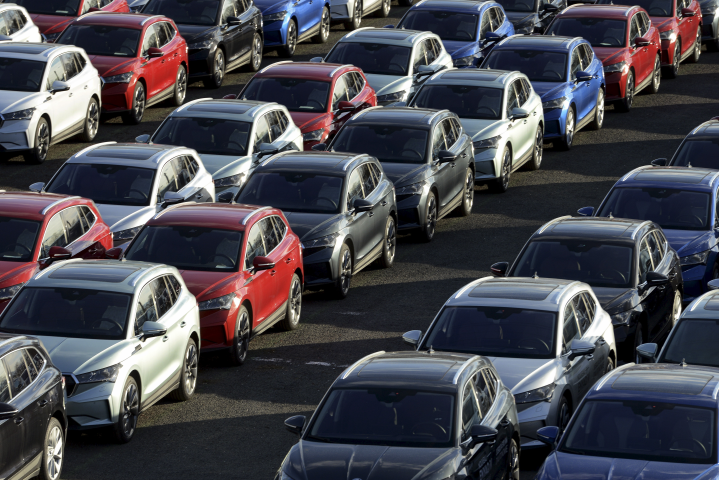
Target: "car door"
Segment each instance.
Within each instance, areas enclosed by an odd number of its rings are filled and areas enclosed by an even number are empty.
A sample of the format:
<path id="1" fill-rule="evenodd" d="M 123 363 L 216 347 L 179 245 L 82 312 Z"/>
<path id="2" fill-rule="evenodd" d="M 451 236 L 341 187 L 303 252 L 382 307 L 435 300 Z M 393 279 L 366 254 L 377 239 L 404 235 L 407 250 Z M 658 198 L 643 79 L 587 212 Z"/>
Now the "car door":
<path id="1" fill-rule="evenodd" d="M 640 13 L 636 13 L 631 19 L 629 23 L 629 42 L 632 65 L 634 68 L 635 79 L 634 77 L 635 86 L 638 86 L 646 77 L 646 56 L 648 51 L 648 47 L 640 47 L 636 45 L 636 39 L 642 36 L 642 28 L 643 22 L 640 17 Z"/>
<path id="2" fill-rule="evenodd" d="M 532 136 L 528 140 L 531 149 L 534 144 L 534 135 L 539 127 L 539 123 L 543 118 L 543 111 L 541 107 L 541 101 L 538 95 L 533 95 L 533 90 L 531 84 L 528 79 L 523 77 L 520 80 L 528 99 L 522 108 L 526 109 L 530 113 L 529 121 L 530 131 L 532 132 Z"/>
<path id="3" fill-rule="evenodd" d="M 594 359 L 591 355 L 585 355 L 569 360 L 568 356 L 571 350 L 571 345 L 573 340 L 581 338 L 581 333 L 572 301 L 571 299 L 566 305 L 563 311 L 563 328 L 562 332 L 563 344 L 562 355 L 566 356 L 566 362 L 565 373 L 568 384 L 574 387 L 575 398 L 582 399 L 591 386 L 592 371 L 594 364 L 592 363 Z"/>
<path id="4" fill-rule="evenodd" d="M 460 439 L 460 443 L 470 439 L 470 430 L 473 425 L 482 423 L 483 414 L 486 414 L 491 404 L 491 399 L 488 405 L 484 403 L 484 410 L 482 410 L 482 392 L 477 392 L 475 388 L 475 384 L 480 383 L 484 383 L 484 379 L 479 371 L 475 375 L 466 382 L 460 394 L 461 401 L 460 408 L 461 430 Z M 490 444 L 486 443 L 480 443 L 469 450 L 465 456 L 466 478 L 491 478 L 492 468 L 492 449 Z"/>
<path id="5" fill-rule="evenodd" d="M 589 73 L 593 78 L 588 82 L 589 84 L 587 90 L 589 90 L 587 99 L 588 105 L 588 111 L 590 114 L 596 105 L 599 89 L 602 88 L 603 78 L 603 66 L 601 61 L 597 60 L 591 46 L 586 43 L 582 43 L 580 53 L 583 51 L 582 59 L 583 69 Z"/>
<path id="6" fill-rule="evenodd" d="M 574 296 L 571 300 L 580 330 L 581 339 L 593 342 L 595 346 L 595 351 L 592 358 L 589 362 L 591 365 L 588 382 L 590 388 L 605 372 L 609 354 L 609 347 L 600 332 L 592 326 L 594 311 L 589 309 L 586 300 L 587 292 L 583 292 Z"/>
<path id="7" fill-rule="evenodd" d="M 450 163 L 450 169 L 453 179 L 449 192 L 449 200 L 455 200 L 457 196 L 463 192 L 466 173 L 466 168 L 462 167 L 467 164 L 467 155 L 464 150 L 465 146 L 460 136 L 460 131 L 454 121 L 454 118 L 450 117 L 442 121 L 447 149 L 455 155 L 455 160 Z M 461 157 L 464 153 L 465 157 Z"/>
<path id="8" fill-rule="evenodd" d="M 163 57 L 157 57 L 151 58 L 149 55 L 149 48 L 159 48 L 158 35 L 156 24 L 151 24 L 145 29 L 142 42 L 141 55 L 143 59 L 141 66 L 143 69 L 142 76 L 146 84 L 146 98 L 149 99 L 161 91 L 162 63 Z"/>
<path id="9" fill-rule="evenodd" d="M 375 188 L 368 197 L 374 202 L 375 206 L 373 210 L 376 221 L 379 228 L 379 236 L 376 240 L 381 243 L 384 239 L 385 231 L 387 219 L 390 214 L 390 210 L 393 204 L 393 189 L 385 187 L 386 184 L 382 184 L 382 169 L 378 163 L 370 162 L 366 164 L 370 173 L 374 179 Z"/>
<path id="10" fill-rule="evenodd" d="M 253 17 L 254 13 L 248 8 L 248 0 L 234 0 L 235 2 L 236 15 L 240 21 L 240 34 L 236 48 L 238 52 L 238 58 L 245 58 L 251 51 L 255 30 L 255 25 Z"/>
<path id="11" fill-rule="evenodd" d="M 66 74 L 66 82 L 70 87 L 68 99 L 69 98 L 73 107 L 70 110 L 63 112 L 63 116 L 69 117 L 69 126 L 72 131 L 82 127 L 86 116 L 88 94 L 87 85 L 87 81 L 84 81 L 75 58 L 75 52 L 69 52 L 61 55 Z"/>
<path id="12" fill-rule="evenodd" d="M 176 80 L 177 69 L 180 61 L 176 45 L 172 43 L 174 30 L 169 30 L 167 22 L 159 22 L 154 25 L 157 36 L 158 47 L 162 50 L 164 55 L 160 58 L 158 74 L 156 80 L 160 92 L 164 92 L 170 88 L 174 88 Z"/>
<path id="13" fill-rule="evenodd" d="M 280 216 L 274 215 L 267 218 L 272 222 L 277 240 L 278 245 L 271 254 L 271 258 L 275 259 L 277 274 L 274 280 L 278 287 L 277 294 L 277 302 L 278 307 L 282 307 L 289 298 L 289 293 L 292 276 L 294 272 L 293 267 L 296 256 L 299 252 L 295 248 L 292 241 L 287 238 L 288 227 Z"/>
<path id="14" fill-rule="evenodd" d="M 37 455 L 39 448 L 43 443 L 46 423 L 40 403 L 36 397 L 36 390 L 30 386 L 37 374 L 29 356 L 24 349 L 18 349 L 6 355 L 3 359 L 7 373 L 8 372 L 13 399 L 12 404 L 19 411 L 11 421 L 22 428 L 22 462 L 27 463 Z M 3 441 L 3 448 L 7 442 Z"/>
<path id="15" fill-rule="evenodd" d="M 582 50 L 581 43 L 572 48 L 570 68 L 570 81 L 575 83 L 572 88 L 573 99 L 576 109 L 576 119 L 577 125 L 588 114 L 589 104 L 589 91 L 590 82 L 576 82 L 576 74 L 581 71 L 582 71 L 583 67 L 581 59 L 582 55 L 581 48 Z"/>
<path id="16" fill-rule="evenodd" d="M 90 100 L 95 91 L 92 87 L 96 85 L 97 79 L 97 72 L 93 72 L 91 68 L 88 68 L 88 62 L 79 52 L 72 52 L 72 58 L 74 59 L 75 67 L 77 72 L 76 79 L 78 91 L 77 96 L 78 107 L 81 111 L 79 116 L 83 122 L 86 117 Z M 76 98 L 74 95 L 72 98 Z"/>
<path id="17" fill-rule="evenodd" d="M 274 279 L 270 274 L 270 270 L 265 270 L 255 271 L 253 265 L 254 258 L 261 256 L 265 256 L 266 252 L 263 240 L 261 226 L 259 222 L 255 222 L 249 229 L 249 234 L 246 235 L 244 269 L 250 273 L 251 277 L 245 284 L 252 284 L 248 288 L 251 290 L 254 301 L 253 306 L 252 327 L 253 329 L 260 325 L 272 312 L 275 299 L 273 298 L 274 286 L 273 287 Z"/>
<path id="18" fill-rule="evenodd" d="M 271 280 L 269 284 L 271 291 L 267 294 L 271 301 L 268 314 L 270 315 L 276 311 L 284 301 L 285 290 L 289 290 L 289 284 L 285 285 L 286 269 L 284 268 L 282 252 L 278 251 L 279 241 L 273 220 L 269 216 L 261 219 L 256 223 L 259 227 L 265 250 L 265 256 L 271 259 L 275 266 L 268 270 Z"/>
<path id="19" fill-rule="evenodd" d="M 75 99 L 70 96 L 74 92 L 70 91 L 59 91 L 50 95 L 50 100 L 52 103 L 52 107 L 49 111 L 51 116 L 51 124 L 53 125 L 52 136 L 53 138 L 68 130 L 74 122 L 77 115 L 76 110 Z M 65 67 L 63 61 L 63 55 L 59 55 L 49 62 L 48 73 L 45 87 L 48 92 L 52 92 L 52 86 L 55 81 L 65 82 L 66 78 Z"/>
<path id="20" fill-rule="evenodd" d="M 490 368 L 483 368 L 482 373 L 489 388 L 493 399 L 492 408 L 491 413 L 485 416 L 483 423 L 497 429 L 498 435 L 494 448 L 495 469 L 494 474 L 494 478 L 502 480 L 507 477 L 508 471 L 510 450 L 509 447 L 514 431 L 514 426 L 509 416 L 512 403 L 498 396 L 498 391 L 500 383 L 499 378 L 495 371 Z"/>
<path id="21" fill-rule="evenodd" d="M 454 182 L 454 174 L 451 162 L 440 164 L 437 163 L 439 151 L 447 150 L 448 148 L 445 136 L 445 126 L 443 125 L 446 120 L 443 120 L 435 125 L 432 131 L 432 156 L 431 161 L 433 164 L 433 172 L 436 186 L 438 191 L 440 208 L 440 215 L 446 206 L 452 199 L 451 195 Z"/>
<path id="22" fill-rule="evenodd" d="M 373 211 L 367 212 L 370 219 L 370 227 L 367 233 L 368 251 L 371 251 L 381 243 L 384 238 L 387 215 L 386 217 L 387 210 L 382 208 L 381 202 L 384 195 L 377 187 L 378 181 L 376 176 L 371 168 L 371 163 L 367 162 L 358 167 L 363 191 L 363 197 L 374 205 Z"/>
<path id="23" fill-rule="evenodd" d="M 332 96 L 331 110 L 333 114 L 332 123 L 330 126 L 329 138 L 333 138 L 336 133 L 340 129 L 347 119 L 351 118 L 352 112 L 339 112 L 339 103 L 345 101 L 351 101 L 356 95 L 355 85 L 354 80 L 350 77 L 351 71 L 344 74 L 335 81 Z"/>
<path id="24" fill-rule="evenodd" d="M 517 163 L 530 151 L 534 144 L 535 129 L 530 121 L 531 115 L 530 111 L 530 117 L 522 119 L 517 119 L 511 120 L 508 128 L 511 130 L 512 145 L 514 150 L 513 155 L 513 164 Z M 528 103 L 529 98 L 521 79 L 515 79 L 508 87 L 508 99 L 507 118 L 511 118 L 511 113 L 514 108 L 519 108 L 527 110 L 530 106 Z"/>
<path id="25" fill-rule="evenodd" d="M 159 322 L 159 317 L 153 287 L 154 279 L 142 286 L 136 300 L 136 304 L 134 324 L 134 332 L 135 338 L 131 341 L 134 345 L 133 356 L 140 374 L 142 386 L 141 391 L 141 403 L 156 394 L 164 383 L 164 378 L 171 367 L 172 361 L 167 336 L 160 336 L 142 339 L 142 327 L 146 321 Z"/>
<path id="26" fill-rule="evenodd" d="M 694 47 L 694 43 L 696 40 L 698 24 L 695 20 L 695 16 L 683 16 L 681 12 L 683 8 L 688 8 L 691 2 L 688 0 L 677 0 L 676 16 L 677 16 L 679 34 L 681 38 L 681 51 L 683 55 Z"/>
<path id="27" fill-rule="evenodd" d="M 242 34 L 241 25 L 229 25 L 229 17 L 237 17 L 237 0 L 224 0 L 222 4 L 222 8 L 220 20 L 220 30 L 222 37 L 222 41 L 226 50 L 227 63 L 228 65 L 238 59 L 240 53 L 241 45 L 240 41 Z"/>
<path id="28" fill-rule="evenodd" d="M 166 359 L 159 383 L 164 387 L 176 379 L 182 367 L 189 329 L 185 329 L 188 323 L 188 318 L 191 308 L 183 310 L 183 305 L 176 304 L 177 297 L 173 286 L 170 282 L 169 275 L 163 275 L 151 281 L 159 322 L 168 330 L 162 338 L 163 346 L 163 355 Z"/>
<path id="29" fill-rule="evenodd" d="M 354 265 L 362 263 L 365 257 L 371 249 L 372 218 L 368 215 L 372 212 L 355 212 L 353 204 L 356 199 L 363 199 L 364 195 L 362 183 L 361 165 L 353 169 L 348 178 L 347 185 L 346 205 L 345 206 L 354 247 Z"/>
<path id="30" fill-rule="evenodd" d="M 20 468 L 23 462 L 23 431 L 24 427 L 21 423 L 17 423 L 14 418 L 4 420 L 0 420 L 0 437 L 2 440 L 2 447 L 0 450 L 0 478 L 8 478 Z M 5 366 L 5 358 L 0 363 L 0 402 L 10 404 L 17 408 L 17 404 L 13 400 L 10 385 L 10 376 Z"/>
<path id="31" fill-rule="evenodd" d="M 85 206 L 77 206 L 64 209 L 59 214 L 62 221 L 65 232 L 65 240 L 73 258 L 82 258 L 86 259 L 95 258 L 104 258 L 104 248 L 101 243 L 85 236 L 95 222 L 95 215 Z M 86 214 L 91 215 L 89 219 Z M 88 224 L 90 218 L 92 222 Z"/>
<path id="32" fill-rule="evenodd" d="M 297 19 L 298 37 L 299 38 L 303 37 L 309 31 L 319 23 L 322 9 L 322 2 L 319 0 L 294 0 L 294 11 Z"/>
<path id="33" fill-rule="evenodd" d="M 650 325 L 648 325 L 648 331 L 650 338 L 656 338 L 668 332 L 672 325 L 672 315 L 674 292 L 672 286 L 670 284 L 654 287 L 655 292 L 653 292 L 657 297 L 657 305 L 654 322 L 650 320 Z M 664 250 L 664 243 L 658 241 L 656 236 L 657 230 L 652 230 L 645 237 L 652 259 L 653 271 L 669 277 L 671 274 L 671 265 L 669 258 Z"/>

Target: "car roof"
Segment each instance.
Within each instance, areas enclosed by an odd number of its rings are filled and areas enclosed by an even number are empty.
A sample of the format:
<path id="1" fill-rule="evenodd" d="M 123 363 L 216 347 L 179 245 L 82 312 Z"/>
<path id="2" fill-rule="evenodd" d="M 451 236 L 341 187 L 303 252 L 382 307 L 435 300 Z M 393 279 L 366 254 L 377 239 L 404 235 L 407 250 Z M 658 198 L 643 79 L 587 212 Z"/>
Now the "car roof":
<path id="1" fill-rule="evenodd" d="M 0 57 L 11 58 L 17 58 L 38 61 L 47 61 L 55 52 L 67 50 L 72 51 L 79 50 L 78 47 L 70 45 L 51 44 L 45 43 L 17 42 L 0 43 Z"/>
<path id="2" fill-rule="evenodd" d="M 633 12 L 641 10 L 641 7 L 635 6 L 617 5 L 609 4 L 607 5 L 582 4 L 578 5 L 573 5 L 560 12 L 556 17 L 581 17 L 602 18 L 619 19 L 624 20 L 628 19 Z"/>
<path id="3" fill-rule="evenodd" d="M 37 338 L 30 336 L 18 334 L 0 333 L 0 357 L 16 349 L 26 347 L 37 346 L 41 345 L 40 341 Z"/>
<path id="4" fill-rule="evenodd" d="M 548 51 L 563 52 L 567 52 L 577 43 L 584 40 L 580 37 L 569 37 L 550 35 L 513 35 L 500 41 L 493 49 L 532 49 Z"/>
<path id="5" fill-rule="evenodd" d="M 349 119 L 347 123 L 356 124 L 374 124 L 381 123 L 400 124 L 406 127 L 412 126 L 428 130 L 435 124 L 448 115 L 452 114 L 447 110 L 439 110 L 409 107 L 399 107 L 387 108 L 378 106 L 363 110 L 353 117 Z"/>
<path id="6" fill-rule="evenodd" d="M 680 189 L 712 192 L 715 181 L 719 174 L 716 170 L 700 168 L 674 167 L 664 167 L 644 166 L 636 169 L 630 172 L 623 177 L 616 183 L 614 188 L 629 187 L 664 187 L 674 189 Z"/>
<path id="7" fill-rule="evenodd" d="M 494 5 L 498 5 L 496 2 L 483 0 L 424 0 L 413 6 L 410 10 L 435 10 L 439 9 L 444 11 L 457 12 L 478 12 L 485 6 Z"/>
<path id="8" fill-rule="evenodd" d="M 128 28 L 142 30 L 148 24 L 154 23 L 155 20 L 164 19 L 168 21 L 170 20 L 162 15 L 150 15 L 134 13 L 113 12 L 103 11 L 96 11 L 87 13 L 77 18 L 73 23 L 75 25 L 101 25 Z"/>
<path id="9" fill-rule="evenodd" d="M 186 103 L 172 112 L 169 116 L 176 117 L 192 117 L 229 119 L 251 123 L 262 114 L 269 110 L 274 110 L 280 108 L 279 104 L 275 102 L 269 102 L 246 100 L 203 98 Z"/>
<path id="10" fill-rule="evenodd" d="M 370 27 L 363 27 L 347 34 L 338 41 L 343 42 L 375 43 L 411 47 L 420 40 L 428 36 L 435 36 L 432 32 L 402 29 L 394 29 Z"/>
<path id="11" fill-rule="evenodd" d="M 274 155 L 257 167 L 253 173 L 286 171 L 297 172 L 310 172 L 340 176 L 344 176 L 351 171 L 350 166 L 365 159 L 372 158 L 365 154 L 358 154 L 327 152 L 318 152 L 308 151 L 304 152 L 288 151 Z"/>
<path id="12" fill-rule="evenodd" d="M 719 310 L 719 290 L 710 290 L 694 300 L 684 311 L 681 317 L 680 321 L 686 318 L 699 319 L 707 319 L 712 321 L 716 321 Z"/>
<path id="13" fill-rule="evenodd" d="M 182 153 L 195 152 L 189 148 L 169 145 L 106 142 L 91 146 L 73 155 L 66 163 L 84 163 L 134 166 L 144 168 L 156 169 L 163 165 L 166 160 Z"/>
<path id="14" fill-rule="evenodd" d="M 146 224 L 153 226 L 167 225 L 182 226 L 193 226 L 226 230 L 244 231 L 248 220 L 253 217 L 267 213 L 279 215 L 281 211 L 273 208 L 253 205 L 239 204 L 205 203 L 182 203 L 170 207 L 160 212 Z"/>
<path id="15" fill-rule="evenodd" d="M 18 192 L 10 192 L 0 191 L 0 217 L 6 217 L 19 218 L 38 221 L 43 221 L 46 215 L 54 213 L 57 209 L 61 209 L 74 204 L 81 203 L 86 204 L 91 201 L 79 197 L 62 195 L 50 193 Z"/>
<path id="16" fill-rule="evenodd" d="M 268 77 L 287 77 L 325 81 L 329 82 L 333 78 L 350 70 L 361 71 L 360 69 L 351 65 L 346 65 L 330 63 L 298 62 L 288 61 L 282 61 L 271 64 L 259 71 L 253 78 Z"/>
<path id="17" fill-rule="evenodd" d="M 719 117 L 715 117 L 708 121 L 703 123 L 690 132 L 688 137 L 703 136 L 713 137 L 714 138 L 719 137 Z"/>
<path id="18" fill-rule="evenodd" d="M 653 226 L 658 228 L 653 222 L 629 219 L 606 217 L 575 217 L 567 216 L 555 219 L 545 224 L 533 234 L 531 240 L 542 239 L 557 239 L 578 238 L 622 243 L 627 242 L 633 243 L 643 231 Z"/>
<path id="19" fill-rule="evenodd" d="M 442 85 L 467 85 L 502 88 L 517 77 L 524 77 L 523 73 L 516 71 L 497 70 L 487 69 L 454 69 L 443 70 L 433 75 L 426 83 Z"/>

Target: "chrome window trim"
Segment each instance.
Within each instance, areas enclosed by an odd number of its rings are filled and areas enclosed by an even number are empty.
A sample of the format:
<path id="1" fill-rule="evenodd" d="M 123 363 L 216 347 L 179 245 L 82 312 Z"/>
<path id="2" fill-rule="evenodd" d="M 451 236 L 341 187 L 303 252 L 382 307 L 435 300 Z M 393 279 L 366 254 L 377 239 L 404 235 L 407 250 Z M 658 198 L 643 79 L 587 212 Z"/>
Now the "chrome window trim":
<path id="1" fill-rule="evenodd" d="M 98 219 L 98 215 L 92 212 L 95 217 L 95 221 L 89 226 L 87 231 L 82 234 L 81 236 L 69 243 L 63 248 L 67 248 L 71 246 L 84 237 L 96 224 Z M 90 207 L 82 203 L 81 205 L 76 205 L 64 208 L 65 209 L 60 210 L 53 215 L 51 219 L 62 212 L 71 208 L 78 208 L 82 206 Z M 44 234 L 40 244 L 40 251 L 39 256 L 42 252 L 42 245 L 45 238 Z M 42 257 L 37 260 L 44 260 L 50 257 Z M 81 198 L 79 197 L 70 197 L 73 198 Z M 65 228 L 63 223 L 63 229 Z M 80 215 L 80 212 L 77 213 Z"/>
<path id="2" fill-rule="evenodd" d="M 27 350 L 35 347 L 21 347 L 11 351 L 6 354 L 0 359 L 3 363 L 6 379 L 7 380 L 10 394 L 10 398 L 11 400 L 15 399 L 18 395 L 21 395 L 25 392 L 31 390 L 30 386 L 31 387 L 40 376 L 40 373 L 43 372 L 47 364 L 47 358 L 46 360 L 43 354 L 43 364 L 42 369 L 38 370 L 37 374 L 27 386 L 22 390 L 16 394 L 13 390 L 12 383 L 10 379 L 8 370 L 7 365 L 5 362 L 6 357 L 11 354 L 23 350 Z M 24 354 L 22 358 L 28 373 L 30 373 Z M 37 369 L 33 363 L 33 368 Z"/>
<path id="3" fill-rule="evenodd" d="M 463 363 L 463 364 L 456 373 L 453 378 L 452 384 L 456 386 L 461 375 L 464 371 L 469 365 L 472 361 L 479 360 L 480 356 L 474 355 Z"/>

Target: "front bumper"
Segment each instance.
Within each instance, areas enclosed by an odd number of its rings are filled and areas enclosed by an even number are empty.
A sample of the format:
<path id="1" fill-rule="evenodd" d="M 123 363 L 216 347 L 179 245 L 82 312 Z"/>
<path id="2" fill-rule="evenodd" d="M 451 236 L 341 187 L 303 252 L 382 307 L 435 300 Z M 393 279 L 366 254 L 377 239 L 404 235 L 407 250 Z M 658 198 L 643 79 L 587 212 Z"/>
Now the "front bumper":
<path id="1" fill-rule="evenodd" d="M 33 145 L 34 134 L 39 116 L 37 113 L 29 120 L 10 121 L 4 122 L 0 128 L 0 151 L 23 151 L 31 149 Z"/>
<path id="2" fill-rule="evenodd" d="M 499 165 L 497 158 L 499 152 L 504 150 L 503 145 L 502 148 L 490 148 L 477 151 L 474 158 L 475 164 L 475 184 L 483 184 L 497 179 L 497 173 L 499 170 Z"/>
<path id="3" fill-rule="evenodd" d="M 217 46 L 213 45 L 212 48 L 193 50 L 188 51 L 189 75 L 189 79 L 198 79 L 210 76 L 213 71 L 214 52 Z"/>
<path id="4" fill-rule="evenodd" d="M 102 113 L 120 113 L 128 111 L 132 108 L 133 96 L 137 79 L 133 79 L 130 83 L 121 83 L 105 84 L 102 90 Z"/>
<path id="5" fill-rule="evenodd" d="M 336 240 L 334 247 L 323 247 L 303 250 L 303 261 L 304 279 L 305 287 L 310 289 L 328 285 L 335 283 L 339 275 L 339 255 L 344 239 L 341 237 Z"/>
<path id="6" fill-rule="evenodd" d="M 331 23 L 336 23 L 353 20 L 349 13 L 349 12 L 354 10 L 354 2 L 348 1 L 344 3 L 340 3 L 333 1 L 330 8 L 331 18 Z"/>
<path id="7" fill-rule="evenodd" d="M 264 44 L 265 47 L 273 47 L 284 46 L 286 43 L 286 38 L 289 22 L 292 16 L 288 13 L 282 21 L 277 20 L 268 22 L 264 22 L 263 28 Z"/>
<path id="8" fill-rule="evenodd" d="M 712 267 L 717 258 L 717 254 L 713 253 L 709 255 L 706 264 L 701 264 L 684 267 L 682 268 L 683 290 L 683 303 L 686 305 L 704 293 L 708 291 L 706 286 L 708 281 L 712 280 Z"/>
<path id="9" fill-rule="evenodd" d="M 564 136 L 566 125 L 566 118 L 569 104 L 561 109 L 555 109 L 544 112 L 545 129 L 544 132 L 544 139 L 547 140 L 560 138 Z M 576 135 L 576 128 L 575 133 Z"/>
<path id="10" fill-rule="evenodd" d="M 234 339 L 235 325 L 240 300 L 236 298 L 232 307 L 228 310 L 212 310 L 200 312 L 200 323 L 201 351 L 208 351 L 225 349 L 231 347 Z"/>
<path id="11" fill-rule="evenodd" d="M 709 42 L 717 38 L 717 33 L 719 30 L 719 11 L 718 13 L 710 14 L 703 15 L 702 20 L 701 30 L 702 38 L 702 42 Z"/>
<path id="12" fill-rule="evenodd" d="M 397 196 L 398 221 L 397 230 L 403 232 L 415 230 L 423 228 L 425 224 L 426 212 L 426 198 L 429 190 L 426 185 L 421 192 L 410 195 L 403 195 Z"/>
<path id="13" fill-rule="evenodd" d="M 519 424 L 521 449 L 538 447 L 546 445 L 537 440 L 536 430 L 546 426 L 557 426 L 556 406 L 553 404 L 557 403 L 557 396 L 560 392 L 556 391 L 551 401 L 543 401 L 517 405 L 517 412 Z"/>
<path id="14" fill-rule="evenodd" d="M 108 426 L 117 422 L 119 415 L 122 385 L 117 381 L 113 383 L 80 384 L 74 385 L 71 375 L 65 374 L 66 380 L 66 391 L 70 391 L 72 395 L 66 397 L 65 408 L 68 421 L 68 429 L 73 430 L 83 430 Z M 118 379 L 126 379 L 128 375 L 119 375 Z M 113 394 L 117 389 L 117 395 Z"/>
<path id="15" fill-rule="evenodd" d="M 675 47 L 676 40 L 672 41 L 668 40 L 661 40 L 661 66 L 671 66 L 673 63 L 673 55 Z"/>
<path id="16" fill-rule="evenodd" d="M 614 73 L 605 74 L 606 89 L 605 102 L 611 102 L 624 99 L 626 94 L 626 75 L 621 72 L 612 72 Z"/>

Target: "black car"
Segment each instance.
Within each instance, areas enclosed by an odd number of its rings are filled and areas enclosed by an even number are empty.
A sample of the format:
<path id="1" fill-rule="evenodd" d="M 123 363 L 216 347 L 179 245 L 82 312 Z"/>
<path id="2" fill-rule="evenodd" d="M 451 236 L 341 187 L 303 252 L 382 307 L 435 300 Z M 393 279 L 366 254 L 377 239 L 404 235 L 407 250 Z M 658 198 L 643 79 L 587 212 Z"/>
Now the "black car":
<path id="1" fill-rule="evenodd" d="M 661 158 L 653 160 L 651 164 L 655 166 L 672 166 L 695 167 L 719 170 L 719 117 L 715 117 L 710 120 L 701 124 L 690 132 L 685 138 L 671 159 Z"/>
<path id="2" fill-rule="evenodd" d="M 449 111 L 406 107 L 390 108 L 374 107 L 363 111 L 346 122 L 329 145 L 319 144 L 312 148 L 319 150 L 326 149 L 330 151 L 365 153 L 378 158 L 396 190 L 400 231 L 414 231 L 423 241 L 431 241 L 434 236 L 437 221 L 455 210 L 464 217 L 471 213 L 474 196 L 474 161 L 472 140 L 465 132 L 456 114 Z"/>
<path id="3" fill-rule="evenodd" d="M 167 16 L 174 21 L 188 45 L 189 73 L 190 82 L 202 79 L 207 88 L 220 88 L 226 72 L 247 64 L 252 72 L 259 70 L 262 58 L 263 46 L 262 15 L 260 10 L 249 0 L 150 0 L 143 9 L 141 13 Z"/>
<path id="4" fill-rule="evenodd" d="M 40 341 L 35 338 L 0 333 L 0 440 L 0 478 L 17 480 L 38 477 L 44 480 L 57 480 L 60 476 L 64 461 L 67 420 L 65 413 L 63 392 L 64 380 L 61 373 L 52 363 L 49 355 Z"/>
<path id="5" fill-rule="evenodd" d="M 558 13 L 567 8 L 567 0 L 496 0 L 503 8 L 509 20 L 513 25 L 515 30 L 515 34 L 522 34 L 543 33 L 544 31 Z"/>
<path id="6" fill-rule="evenodd" d="M 612 318 L 619 360 L 636 361 L 635 347 L 647 341 L 660 343 L 669 332 L 681 313 L 681 301 L 677 311 L 676 298 L 684 290 L 679 256 L 667 241 L 660 227 L 653 222 L 602 217 L 576 218 L 566 216 L 550 221 L 532 235 L 510 268 L 507 262 L 496 263 L 490 268 L 495 276 L 557 278 L 580 281 L 590 285 L 602 307 Z"/>
<path id="7" fill-rule="evenodd" d="M 397 209 L 393 185 L 376 159 L 366 155 L 337 154 L 287 151 L 275 155 L 256 166 L 235 199 L 237 204 L 268 205 L 282 210 L 292 229 L 300 237 L 303 246 L 304 282 L 307 289 L 330 287 L 339 298 L 345 298 L 349 291 L 352 276 L 377 259 L 385 269 L 391 267 L 395 258 Z"/>
<path id="8" fill-rule="evenodd" d="M 301 436 L 299 442 L 292 447 L 275 476 L 275 480 L 364 479 L 376 480 L 519 479 L 519 434 L 516 409 L 512 395 L 502 383 L 490 361 L 482 356 L 431 352 L 376 352 L 360 360 L 345 370 L 330 388 L 309 421 L 303 416 L 294 416 L 285 421 L 286 429 Z"/>

